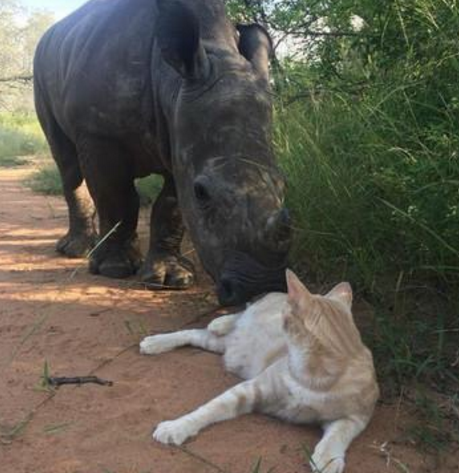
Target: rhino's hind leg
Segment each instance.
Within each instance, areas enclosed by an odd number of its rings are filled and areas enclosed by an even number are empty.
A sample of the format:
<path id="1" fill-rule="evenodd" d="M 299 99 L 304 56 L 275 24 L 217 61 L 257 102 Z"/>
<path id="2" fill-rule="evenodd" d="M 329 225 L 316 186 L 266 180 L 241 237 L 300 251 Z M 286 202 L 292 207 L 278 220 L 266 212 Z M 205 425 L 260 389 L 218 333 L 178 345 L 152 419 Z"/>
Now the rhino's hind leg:
<path id="1" fill-rule="evenodd" d="M 151 217 L 150 245 L 148 254 L 139 272 L 140 279 L 149 285 L 150 289 L 172 288 L 185 289 L 194 283 L 194 269 L 191 263 L 180 255 L 180 247 L 184 232 L 184 227 L 181 214 L 178 205 L 174 181 L 171 176 L 165 176 L 164 184 L 160 194 L 153 206 Z"/>
<path id="2" fill-rule="evenodd" d="M 91 256 L 89 269 L 92 273 L 114 278 L 125 278 L 135 273 L 140 265 L 141 258 L 136 231 L 139 208 L 139 199 L 134 184 L 134 180 L 123 145 L 110 138 L 88 136 L 78 144 L 78 152 L 84 175 L 90 192 L 96 205 L 99 220 L 100 242 Z"/>
<path id="3" fill-rule="evenodd" d="M 94 221 L 95 219 L 95 209 L 91 198 L 84 182 L 75 188 L 67 183 L 67 178 L 62 178 L 63 183 L 64 193 L 69 209 L 69 229 L 67 233 L 57 241 L 56 248 L 57 252 L 70 258 L 79 258 L 87 255 L 94 246 L 97 238 Z"/>
<path id="4" fill-rule="evenodd" d="M 94 222 L 95 216 L 95 209 L 83 179 L 75 146 L 60 128 L 53 116 L 41 99 L 39 88 L 36 84 L 36 104 L 37 114 L 50 147 L 51 152 L 60 172 L 64 195 L 68 206 L 69 224 L 68 232 L 58 240 L 56 247 L 57 252 L 71 258 L 77 258 L 86 255 L 95 244 L 96 234 Z"/>

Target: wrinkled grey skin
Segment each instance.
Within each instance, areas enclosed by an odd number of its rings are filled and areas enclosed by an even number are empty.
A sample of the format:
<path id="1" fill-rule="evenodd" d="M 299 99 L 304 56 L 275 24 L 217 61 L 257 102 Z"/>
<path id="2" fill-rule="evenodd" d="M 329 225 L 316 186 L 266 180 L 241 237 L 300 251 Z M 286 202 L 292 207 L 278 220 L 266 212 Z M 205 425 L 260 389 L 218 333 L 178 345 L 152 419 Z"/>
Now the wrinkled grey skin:
<path id="1" fill-rule="evenodd" d="M 288 213 L 283 207 L 283 180 L 276 168 L 271 145 L 271 105 L 269 89 L 268 66 L 271 44 L 264 30 L 255 25 L 236 28 L 226 19 L 223 4 L 218 0 L 92 0 L 50 29 L 41 40 L 35 56 L 35 92 L 37 113 L 60 171 L 69 211 L 69 231 L 57 244 L 58 251 L 70 257 L 79 257 L 95 244 L 94 201 L 99 219 L 99 231 L 101 238 L 121 221 L 116 230 L 91 257 L 90 271 L 111 277 L 126 277 L 138 271 L 142 281 L 179 288 L 189 287 L 193 280 L 193 269 L 179 252 L 185 224 L 204 267 L 216 282 L 221 304 L 239 304 L 260 293 L 284 288 L 283 270 L 289 244 Z M 164 176 L 164 187 L 152 209 L 150 249 L 142 265 L 138 249 L 136 232 L 139 203 L 133 180 L 152 173 Z M 92 198 L 87 195 L 84 181 Z"/>

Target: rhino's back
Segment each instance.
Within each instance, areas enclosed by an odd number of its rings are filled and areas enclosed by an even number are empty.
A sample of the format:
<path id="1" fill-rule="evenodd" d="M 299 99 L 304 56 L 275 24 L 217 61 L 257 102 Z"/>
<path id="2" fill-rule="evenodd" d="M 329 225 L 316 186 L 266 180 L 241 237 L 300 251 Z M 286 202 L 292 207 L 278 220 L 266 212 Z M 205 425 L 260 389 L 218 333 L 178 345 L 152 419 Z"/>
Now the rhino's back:
<path id="1" fill-rule="evenodd" d="M 154 2 L 150 0 L 92 0 L 50 28 L 38 45 L 35 60 L 35 83 L 37 95 L 46 102 L 49 109 L 63 129 L 71 136 L 83 129 L 110 134 L 132 134 L 140 131 L 151 114 L 151 56 L 155 18 Z"/>

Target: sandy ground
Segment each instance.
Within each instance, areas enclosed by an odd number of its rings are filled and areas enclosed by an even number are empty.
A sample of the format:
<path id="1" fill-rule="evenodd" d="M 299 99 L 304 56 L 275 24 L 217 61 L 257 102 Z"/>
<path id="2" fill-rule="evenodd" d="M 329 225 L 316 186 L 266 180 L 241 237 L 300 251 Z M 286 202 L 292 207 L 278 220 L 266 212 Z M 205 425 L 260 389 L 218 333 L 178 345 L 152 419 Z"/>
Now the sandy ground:
<path id="1" fill-rule="evenodd" d="M 65 232 L 66 216 L 63 200 L 34 195 L 21 184 L 30 167 L 0 171 L 0 472 L 5 473 L 223 473 L 251 473 L 258 458 L 262 458 L 262 472 L 292 473 L 308 472 L 305 450 L 312 450 L 321 432 L 313 427 L 289 425 L 260 415 L 250 415 L 209 428 L 181 448 L 163 446 L 151 440 L 152 429 L 159 421 L 174 418 L 194 408 L 237 382 L 236 378 L 224 372 L 218 356 L 189 348 L 156 357 L 138 355 L 137 345 L 143 334 L 175 330 L 185 326 L 201 326 L 210 320 L 216 306 L 211 287 L 203 281 L 196 289 L 185 292 L 152 293 L 136 286 L 135 281 L 113 281 L 88 274 L 85 261 L 61 259 L 54 252 L 55 240 Z M 352 446 L 348 454 L 347 473 L 415 472 L 459 472 L 459 457 L 453 454 L 434 459 L 401 440 L 402 427 L 411 420 L 402 407 L 380 404 L 369 428 Z M 113 388 L 91 385 L 62 387 L 52 394 L 39 388 L 46 360 L 53 376 L 95 375 L 114 381 Z M 141 233 L 145 241 L 145 218 Z"/>

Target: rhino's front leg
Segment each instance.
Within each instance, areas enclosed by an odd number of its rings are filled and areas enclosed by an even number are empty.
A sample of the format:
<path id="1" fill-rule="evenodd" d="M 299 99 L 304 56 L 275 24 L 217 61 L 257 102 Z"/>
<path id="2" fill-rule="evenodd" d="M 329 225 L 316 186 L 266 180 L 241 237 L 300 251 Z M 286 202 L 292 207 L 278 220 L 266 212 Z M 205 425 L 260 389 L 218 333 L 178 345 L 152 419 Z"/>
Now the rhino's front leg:
<path id="1" fill-rule="evenodd" d="M 129 158 L 126 154 L 121 142 L 102 136 L 89 135 L 77 137 L 77 147 L 79 162 L 91 196 L 96 206 L 99 219 L 99 231 L 101 239 L 90 257 L 89 268 L 92 273 L 114 278 L 126 278 L 135 273 L 140 266 L 141 256 L 138 244 L 136 230 L 138 220 L 139 200 L 131 173 Z"/>
<path id="2" fill-rule="evenodd" d="M 180 247 L 184 232 L 184 226 L 178 204 L 174 182 L 172 176 L 165 176 L 163 188 L 153 206 L 151 215 L 150 246 L 147 256 L 138 274 L 143 282 L 148 283 L 152 289 L 170 288 L 185 289 L 192 285 L 194 281 L 194 271 L 192 263 L 181 256 Z"/>

